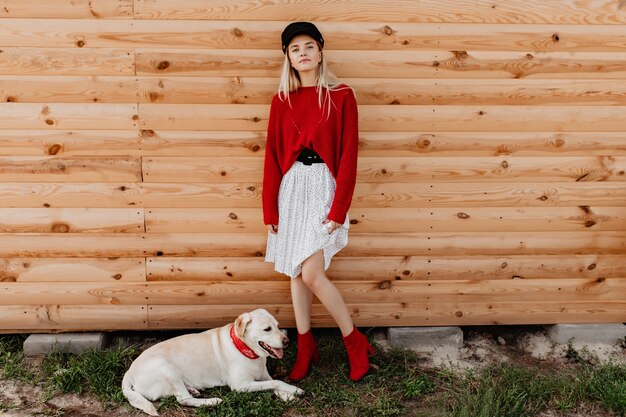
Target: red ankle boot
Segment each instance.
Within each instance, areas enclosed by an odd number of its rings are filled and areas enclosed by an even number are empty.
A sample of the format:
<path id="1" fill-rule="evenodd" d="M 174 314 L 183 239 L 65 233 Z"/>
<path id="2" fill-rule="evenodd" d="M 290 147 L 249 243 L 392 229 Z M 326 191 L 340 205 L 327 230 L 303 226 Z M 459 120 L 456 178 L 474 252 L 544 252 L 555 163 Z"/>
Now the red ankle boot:
<path id="1" fill-rule="evenodd" d="M 369 361 L 368 354 L 373 355 L 374 351 L 364 335 L 355 327 L 353 330 L 348 336 L 343 337 L 344 343 L 347 351 L 350 364 L 350 379 L 354 381 L 360 380 L 369 371 Z"/>
<path id="2" fill-rule="evenodd" d="M 311 330 L 303 334 L 298 333 L 297 355 L 295 363 L 289 375 L 289 379 L 293 381 L 298 381 L 304 378 L 308 374 L 311 360 L 317 365 L 319 362 L 319 354 L 316 343 L 313 337 Z"/>

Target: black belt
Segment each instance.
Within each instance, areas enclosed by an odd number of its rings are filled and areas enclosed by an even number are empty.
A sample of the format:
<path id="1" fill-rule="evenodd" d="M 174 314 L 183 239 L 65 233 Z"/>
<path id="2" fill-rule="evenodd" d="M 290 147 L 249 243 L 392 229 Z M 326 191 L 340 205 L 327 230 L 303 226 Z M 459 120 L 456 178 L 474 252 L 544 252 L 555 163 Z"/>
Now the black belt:
<path id="1" fill-rule="evenodd" d="M 310 149 L 306 148 L 301 151 L 296 160 L 301 162 L 305 165 L 310 165 L 316 163 L 322 163 L 324 162 L 320 156 L 314 151 Z"/>

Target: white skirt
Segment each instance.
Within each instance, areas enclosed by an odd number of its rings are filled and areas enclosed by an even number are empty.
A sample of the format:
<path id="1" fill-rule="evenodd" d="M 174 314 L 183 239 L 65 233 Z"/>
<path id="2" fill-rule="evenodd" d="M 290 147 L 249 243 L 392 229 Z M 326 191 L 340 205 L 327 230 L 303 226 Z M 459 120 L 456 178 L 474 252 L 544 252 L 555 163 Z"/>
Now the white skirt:
<path id="1" fill-rule="evenodd" d="M 348 238 L 349 220 L 347 215 L 344 223 L 330 235 L 326 225 L 321 223 L 326 220 L 332 204 L 337 183 L 325 163 L 317 163 L 310 165 L 305 165 L 297 160 L 282 179 L 279 190 L 278 202 L 279 216 L 278 234 L 268 233 L 265 262 L 274 262 L 276 271 L 294 278 L 301 274 L 303 261 L 319 251 L 323 250 L 326 271 L 330 265 L 331 258 L 348 244 Z"/>

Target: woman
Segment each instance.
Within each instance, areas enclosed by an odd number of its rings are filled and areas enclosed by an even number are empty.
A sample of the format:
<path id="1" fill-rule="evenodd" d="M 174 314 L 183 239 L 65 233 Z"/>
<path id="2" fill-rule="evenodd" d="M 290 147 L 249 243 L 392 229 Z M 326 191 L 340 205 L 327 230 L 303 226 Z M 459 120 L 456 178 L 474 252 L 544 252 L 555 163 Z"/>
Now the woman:
<path id="1" fill-rule="evenodd" d="M 333 317 L 342 333 L 350 364 L 350 379 L 360 380 L 369 370 L 368 353 L 373 355 L 373 350 L 364 335 L 357 330 L 340 293 L 325 273 L 333 256 L 347 244 L 349 223 L 347 213 L 350 206 L 356 179 L 358 140 L 357 106 L 353 91 L 346 84 L 338 84 L 327 68 L 323 55 L 324 39 L 316 26 L 308 22 L 293 22 L 285 28 L 281 37 L 285 59 L 278 93 L 273 98 L 271 105 L 264 167 L 263 194 L 264 223 L 268 226 L 266 261 L 275 263 L 275 270 L 291 277 L 291 292 L 298 333 L 298 349 L 296 362 L 288 377 L 296 382 L 308 374 L 311 361 L 318 362 L 319 356 L 316 343 L 312 335 L 310 322 L 312 295 L 316 295 Z"/>

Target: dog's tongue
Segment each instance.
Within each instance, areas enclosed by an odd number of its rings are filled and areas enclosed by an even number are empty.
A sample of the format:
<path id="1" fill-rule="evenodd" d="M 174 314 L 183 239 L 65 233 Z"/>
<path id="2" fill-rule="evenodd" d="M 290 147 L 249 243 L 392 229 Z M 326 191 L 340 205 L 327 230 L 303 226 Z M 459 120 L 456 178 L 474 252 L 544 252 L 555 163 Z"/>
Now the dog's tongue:
<path id="1" fill-rule="evenodd" d="M 282 348 L 277 348 L 271 347 L 272 350 L 275 355 L 278 359 L 282 359 L 284 353 Z"/>

